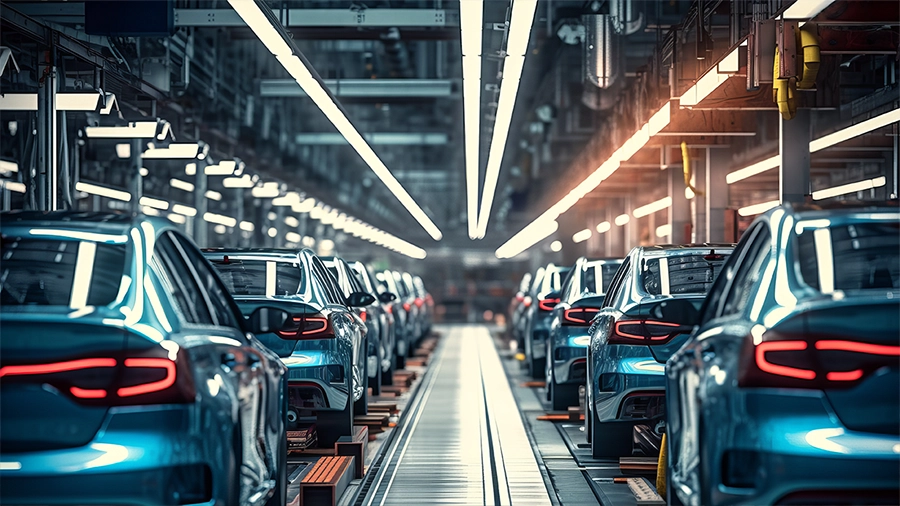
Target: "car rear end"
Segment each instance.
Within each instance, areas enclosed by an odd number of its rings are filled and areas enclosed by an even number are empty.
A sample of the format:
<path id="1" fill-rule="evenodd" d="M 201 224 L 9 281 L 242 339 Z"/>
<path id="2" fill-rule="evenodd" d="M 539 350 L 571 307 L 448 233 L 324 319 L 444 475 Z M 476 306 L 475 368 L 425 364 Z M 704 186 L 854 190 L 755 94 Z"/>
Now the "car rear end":
<path id="1" fill-rule="evenodd" d="M 187 351 L 168 338 L 167 330 L 154 319 L 153 311 L 135 312 L 151 302 L 127 281 L 142 273 L 142 262 L 135 262 L 135 245 L 129 237 L 143 240 L 138 229 L 105 230 L 73 227 L 71 223 L 33 224 L 23 229 L 4 221 L 2 244 L 2 300 L 0 304 L 0 422 L 0 501 L 4 504 L 205 504 L 228 495 L 227 463 L 204 449 L 226 444 L 227 438 L 218 439 L 219 423 L 201 438 L 193 428 L 202 418 Z"/>
<path id="2" fill-rule="evenodd" d="M 785 264 L 797 267 L 796 305 L 788 312 L 773 303 L 763 319 L 771 322 L 753 327 L 742 342 L 736 364 L 736 386 L 724 390 L 726 403 L 745 407 L 740 430 L 724 441 L 713 457 L 720 462 L 711 466 L 715 502 L 729 502 L 739 498 L 753 503 L 798 504 L 849 502 L 872 504 L 896 503 L 900 486 L 900 216 L 895 211 L 845 215 L 801 217 L 794 231 L 800 232 L 786 250 L 796 252 Z"/>
<path id="3" fill-rule="evenodd" d="M 550 334 L 550 329 L 553 319 L 553 310 L 560 301 L 558 292 L 565 277 L 571 268 L 555 266 L 551 264 L 545 269 L 531 303 L 529 319 L 525 339 L 525 351 L 533 378 L 544 378 L 546 359 L 546 344 Z"/>

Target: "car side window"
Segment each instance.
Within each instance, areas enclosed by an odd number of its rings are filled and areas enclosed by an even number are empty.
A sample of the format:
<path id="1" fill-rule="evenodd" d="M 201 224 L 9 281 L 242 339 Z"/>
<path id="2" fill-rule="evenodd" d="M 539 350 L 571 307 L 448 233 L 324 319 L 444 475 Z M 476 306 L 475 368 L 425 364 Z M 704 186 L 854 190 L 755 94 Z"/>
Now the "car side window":
<path id="1" fill-rule="evenodd" d="M 231 297 L 225 289 L 219 277 L 209 267 L 206 261 L 193 244 L 183 237 L 176 233 L 170 232 L 173 237 L 181 248 L 188 261 L 194 268 L 198 277 L 198 281 L 208 294 L 211 308 L 218 325 L 232 327 L 240 330 L 240 321 L 236 315 L 235 310 L 230 304 Z"/>
<path id="2" fill-rule="evenodd" d="M 339 295 L 339 292 L 334 278 L 329 271 L 318 258 L 313 258 L 312 262 L 314 271 L 324 290 L 328 304 L 342 304 L 343 297 Z"/>
<path id="3" fill-rule="evenodd" d="M 726 295 L 722 315 L 730 315 L 742 313 L 746 308 L 752 296 L 751 290 L 762 274 L 762 266 L 770 251 L 771 236 L 767 225 L 759 224 L 758 231 L 750 241 L 743 259 L 735 264 L 736 270 L 733 279 Z"/>
<path id="4" fill-rule="evenodd" d="M 176 292 L 176 300 L 181 307 L 183 315 L 188 323 L 204 325 L 209 325 L 213 323 L 209 308 L 204 299 L 204 294 L 198 285 L 189 267 L 182 256 L 173 240 L 168 233 L 164 233 L 157 239 L 154 256 L 158 258 L 163 276 L 169 278 L 168 283 L 177 288 Z"/>
<path id="5" fill-rule="evenodd" d="M 604 300 L 603 307 L 609 307 L 613 305 L 613 300 L 617 298 L 618 294 L 621 289 L 626 273 L 630 272 L 631 268 L 631 259 L 629 256 L 620 267 L 610 285 L 609 290 Z"/>
<path id="6" fill-rule="evenodd" d="M 700 309 L 700 325 L 704 324 L 708 321 L 717 317 L 725 293 L 729 286 L 729 280 L 733 279 L 740 260 L 759 227 L 752 227 L 744 233 L 745 240 L 740 240 L 734 249 L 719 275 L 717 276 Z"/>

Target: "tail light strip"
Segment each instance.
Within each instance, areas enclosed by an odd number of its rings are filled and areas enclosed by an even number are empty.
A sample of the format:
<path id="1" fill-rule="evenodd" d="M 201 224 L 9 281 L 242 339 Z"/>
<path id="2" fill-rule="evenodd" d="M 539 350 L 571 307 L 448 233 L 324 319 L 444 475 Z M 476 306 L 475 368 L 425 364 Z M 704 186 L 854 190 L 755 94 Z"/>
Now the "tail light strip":
<path id="1" fill-rule="evenodd" d="M 648 320 L 622 320 L 615 323 L 615 333 L 619 336 L 625 338 L 642 341 L 650 340 L 655 341 L 661 341 L 668 340 L 671 336 L 671 332 L 666 332 L 661 334 L 650 332 L 653 326 L 663 327 L 674 329 L 680 327 L 680 325 L 673 323 Z M 634 327 L 642 328 L 645 334 L 634 334 Z"/>
<path id="2" fill-rule="evenodd" d="M 77 360 L 44 364 L 22 365 L 15 365 L 0 367 L 0 377 L 20 375 L 33 375 L 50 374 L 75 371 L 85 369 L 115 367 L 117 363 L 115 359 L 111 358 L 88 358 Z"/>
<path id="3" fill-rule="evenodd" d="M 117 394 L 121 397 L 127 397 L 140 395 L 160 391 L 170 387 L 175 383 L 176 375 L 176 367 L 174 362 L 170 360 L 161 358 L 129 358 L 124 361 L 125 368 L 157 368 L 166 370 L 166 377 L 159 381 L 121 388 L 118 389 Z"/>
<path id="4" fill-rule="evenodd" d="M 775 375 L 806 380 L 815 380 L 817 376 L 817 371 L 776 364 L 769 361 L 766 355 L 771 352 L 803 351 L 808 349 L 809 343 L 803 340 L 786 340 L 782 341 L 766 341 L 756 345 L 755 354 L 755 364 L 761 371 Z M 816 342 L 814 346 L 816 350 L 825 351 L 838 351 L 881 356 L 893 356 L 900 357 L 900 346 L 882 345 L 842 340 L 821 340 Z M 865 374 L 861 368 L 848 371 L 834 371 L 826 373 L 825 378 L 830 381 L 841 382 L 849 382 L 859 380 Z"/>
<path id="5" fill-rule="evenodd" d="M 560 302 L 560 298 L 553 298 L 549 299 L 543 299 L 539 301 L 539 309 L 546 311 L 550 311 Z"/>
<path id="6" fill-rule="evenodd" d="M 598 311 L 600 309 L 592 308 L 583 308 L 574 308 L 565 310 L 563 319 L 565 324 L 570 324 L 588 326 Z"/>

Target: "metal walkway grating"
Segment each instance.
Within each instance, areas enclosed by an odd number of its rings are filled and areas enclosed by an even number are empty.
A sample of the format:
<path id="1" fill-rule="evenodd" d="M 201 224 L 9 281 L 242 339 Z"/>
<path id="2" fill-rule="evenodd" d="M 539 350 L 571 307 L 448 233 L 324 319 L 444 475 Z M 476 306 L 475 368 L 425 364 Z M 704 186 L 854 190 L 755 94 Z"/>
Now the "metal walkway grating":
<path id="1" fill-rule="evenodd" d="M 384 506 L 414 504 L 495 505 L 550 505 L 550 500 L 501 363 L 487 328 L 479 326 L 449 327 L 423 386 L 421 399 L 393 447 L 386 454 L 382 472 L 376 479 L 370 494 L 363 503 L 367 506 Z"/>

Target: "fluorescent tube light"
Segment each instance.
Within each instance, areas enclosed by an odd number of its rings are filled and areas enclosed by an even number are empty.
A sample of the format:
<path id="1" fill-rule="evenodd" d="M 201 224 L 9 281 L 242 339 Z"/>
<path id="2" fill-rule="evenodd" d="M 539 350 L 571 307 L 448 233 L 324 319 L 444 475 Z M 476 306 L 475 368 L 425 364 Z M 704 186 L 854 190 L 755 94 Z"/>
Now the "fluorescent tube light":
<path id="1" fill-rule="evenodd" d="M 297 192 L 291 191 L 285 194 L 284 196 L 276 198 L 272 201 L 272 205 L 275 206 L 291 207 L 300 204 L 300 196 Z"/>
<path id="2" fill-rule="evenodd" d="M 210 223 L 216 224 L 220 224 L 229 227 L 235 227 L 237 224 L 237 220 L 234 218 L 214 213 L 206 212 L 203 216 L 204 220 Z"/>
<path id="3" fill-rule="evenodd" d="M 777 206 L 781 203 L 777 200 L 772 200 L 774 201 L 770 201 L 752 205 L 741 208 L 738 210 L 738 214 L 745 217 L 754 215 L 761 214 Z"/>
<path id="4" fill-rule="evenodd" d="M 201 148 L 198 143 L 178 143 L 176 144 L 170 144 L 165 148 L 149 147 L 141 156 L 145 159 L 196 159 Z"/>
<path id="5" fill-rule="evenodd" d="M 469 0 L 460 2 L 460 29 L 461 33 L 463 89 L 466 181 L 468 233 L 471 239 L 475 239 L 478 219 L 478 197 L 480 141 L 481 99 L 481 59 L 484 4 L 482 0 Z"/>
<path id="6" fill-rule="evenodd" d="M 615 218 L 614 222 L 616 226 L 623 226 L 630 222 L 630 216 L 627 214 L 621 214 Z"/>
<path id="7" fill-rule="evenodd" d="M 197 164 L 194 162 L 190 162 L 185 165 L 185 174 L 188 176 L 195 176 L 197 172 Z"/>
<path id="8" fill-rule="evenodd" d="M 665 224 L 657 227 L 655 232 L 657 238 L 663 238 L 668 237 L 671 233 L 671 224 Z"/>
<path id="9" fill-rule="evenodd" d="M 99 92 L 93 92 L 89 93 L 56 93 L 56 109 L 62 111 L 97 111 L 100 101 L 101 96 Z"/>
<path id="10" fill-rule="evenodd" d="M 605 221 L 597 225 L 596 229 L 598 233 L 602 234 L 607 232 L 611 230 L 611 225 L 609 221 Z"/>
<path id="11" fill-rule="evenodd" d="M 18 173 L 18 164 L 15 162 L 4 160 L 0 160 L 0 173 L 8 174 L 13 173 Z"/>
<path id="12" fill-rule="evenodd" d="M 215 165 L 210 165 L 204 168 L 204 174 L 211 176 L 230 176 L 234 174 L 237 164 L 234 160 L 224 160 Z"/>
<path id="13" fill-rule="evenodd" d="M 575 244 L 579 243 L 589 240 L 592 235 L 592 231 L 589 229 L 584 229 L 574 234 L 572 239 Z"/>
<path id="14" fill-rule="evenodd" d="M 827 135 L 810 142 L 810 152 L 813 153 L 845 141 L 900 121 L 900 109 L 895 109 L 891 111 Z"/>
<path id="15" fill-rule="evenodd" d="M 668 196 L 664 198 L 638 208 L 633 211 L 633 216 L 636 218 L 641 218 L 656 212 L 667 208 L 672 205 L 672 198 Z"/>
<path id="16" fill-rule="evenodd" d="M 130 122 L 127 126 L 91 126 L 85 127 L 85 135 L 89 138 L 132 139 L 151 139 L 156 137 L 159 126 L 157 121 Z"/>
<path id="17" fill-rule="evenodd" d="M 244 174 L 243 176 L 239 177 L 228 177 L 223 179 L 222 183 L 225 188 L 250 188 L 254 187 L 254 183 L 251 178 L 248 174 Z"/>
<path id="18" fill-rule="evenodd" d="M 292 243 L 300 243 L 302 239 L 301 235 L 295 232 L 289 232 L 285 234 L 285 238 L 287 242 Z"/>
<path id="19" fill-rule="evenodd" d="M 194 184 L 175 178 L 170 178 L 170 187 L 178 189 L 188 192 L 193 192 L 195 188 Z"/>
<path id="20" fill-rule="evenodd" d="M 167 210 L 169 207 L 169 202 L 164 200 L 144 196 L 140 198 L 139 204 L 143 206 L 161 210 Z"/>
<path id="21" fill-rule="evenodd" d="M 222 195 L 220 192 L 211 190 L 207 190 L 205 193 L 205 197 L 208 199 L 216 201 L 221 201 L 222 197 Z"/>
<path id="22" fill-rule="evenodd" d="M 75 186 L 76 190 L 86 193 L 96 195 L 126 202 L 131 201 L 132 195 L 128 192 L 88 183 L 82 182 L 78 182 Z"/>
<path id="23" fill-rule="evenodd" d="M 554 221 L 537 221 L 525 227 L 520 234 L 518 234 L 496 250 L 495 255 L 497 258 L 504 259 L 513 258 L 557 231 L 559 227 L 558 222 Z"/>
<path id="24" fill-rule="evenodd" d="M 561 251 L 563 247 L 561 241 L 557 240 L 555 240 L 550 244 L 550 248 L 552 252 L 557 252 Z"/>
<path id="25" fill-rule="evenodd" d="M 174 223 L 181 224 L 185 224 L 186 222 L 186 217 L 182 215 L 175 213 L 170 213 L 167 217 L 168 219 Z"/>
<path id="26" fill-rule="evenodd" d="M 750 165 L 746 167 L 732 172 L 726 175 L 726 183 L 731 184 L 772 169 L 778 167 L 780 162 L 779 156 L 776 155 Z"/>
<path id="27" fill-rule="evenodd" d="M 295 228 L 299 227 L 300 223 L 298 219 L 296 217 L 292 216 L 287 216 L 284 218 L 284 222 L 287 226 Z M 298 241 L 294 241 L 292 242 L 296 242 Z"/>
<path id="28" fill-rule="evenodd" d="M 241 230 L 248 232 L 252 232 L 256 229 L 253 223 L 248 221 L 242 221 L 239 226 Z"/>
<path id="29" fill-rule="evenodd" d="M 227 229 L 224 225 L 218 224 L 213 227 L 214 232 L 220 235 L 224 235 L 227 231 Z"/>
<path id="30" fill-rule="evenodd" d="M 0 94 L 0 110 L 5 111 L 37 111 L 38 107 L 38 97 L 36 93 L 8 93 L 4 94 Z"/>
<path id="31" fill-rule="evenodd" d="M 145 167 L 141 167 L 139 170 L 139 174 L 143 177 L 145 177 L 149 175 L 149 169 L 148 169 Z"/>
<path id="32" fill-rule="evenodd" d="M 275 27 L 268 19 L 256 2 L 244 0 L 228 0 L 233 8 L 295 80 L 361 157 L 408 211 L 435 240 L 442 239 L 442 233 L 389 170 L 367 142 L 352 124 L 329 93 L 313 75 L 304 62 L 297 56 L 292 54 L 292 50 Z"/>
<path id="33" fill-rule="evenodd" d="M 160 211 L 152 207 L 148 206 L 142 206 L 141 209 L 142 213 L 149 216 L 159 216 L 161 215 Z"/>
<path id="34" fill-rule="evenodd" d="M 174 204 L 172 207 L 172 212 L 186 216 L 193 217 L 197 215 L 197 211 L 194 207 L 187 206 L 180 204 Z"/>
<path id="35" fill-rule="evenodd" d="M 806 20 L 814 17 L 831 4 L 832 4 L 834 0 L 798 0 L 784 11 L 783 18 L 786 19 L 801 19 Z"/>
<path id="36" fill-rule="evenodd" d="M 251 195 L 256 198 L 272 198 L 277 197 L 280 193 L 280 185 L 274 182 L 270 182 L 263 185 L 254 187 L 251 191 Z"/>
<path id="37" fill-rule="evenodd" d="M 130 158 L 131 154 L 131 145 L 128 143 L 121 143 L 116 145 L 116 149 L 117 157 L 121 159 L 125 159 Z"/>
<path id="38" fill-rule="evenodd" d="M 316 202 L 314 198 L 307 198 L 298 204 L 292 205 L 292 211 L 300 213 L 308 213 L 314 209 L 316 205 Z"/>
<path id="39" fill-rule="evenodd" d="M 813 200 L 820 200 L 881 187 L 886 184 L 886 178 L 882 176 L 876 178 L 854 183 L 846 184 L 826 189 L 815 191 L 812 194 Z"/>
<path id="40" fill-rule="evenodd" d="M 11 181 L 0 181 L 0 186 L 12 192 L 21 193 L 23 194 L 26 193 L 26 187 L 24 183 L 17 182 Z"/>
<path id="41" fill-rule="evenodd" d="M 507 36 L 507 44 L 500 86 L 500 91 L 486 169 L 485 180 L 478 219 L 477 237 L 482 239 L 485 235 L 496 191 L 499 175 L 513 114 L 529 39 L 537 5 L 537 0 L 514 0 L 512 4 L 512 9 Z"/>

